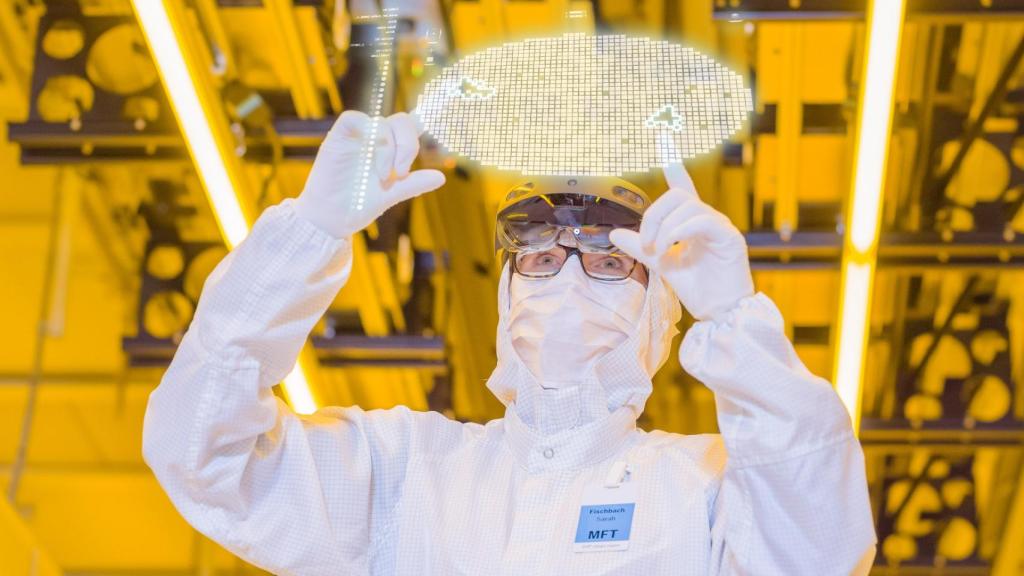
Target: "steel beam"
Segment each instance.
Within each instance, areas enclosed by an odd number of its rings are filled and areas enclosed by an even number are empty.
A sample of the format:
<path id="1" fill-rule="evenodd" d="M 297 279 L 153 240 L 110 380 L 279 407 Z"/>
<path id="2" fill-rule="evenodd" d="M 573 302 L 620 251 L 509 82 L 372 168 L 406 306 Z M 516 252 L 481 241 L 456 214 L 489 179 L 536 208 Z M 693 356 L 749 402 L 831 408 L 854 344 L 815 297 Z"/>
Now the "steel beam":
<path id="1" fill-rule="evenodd" d="M 1024 448 L 1024 422 L 1014 421 L 1007 423 L 977 423 L 970 430 L 964 427 L 963 419 L 944 419 L 915 423 L 903 418 L 875 418 L 864 416 L 859 437 L 862 445 L 880 449 L 885 448 L 911 451 L 920 447 L 973 450 L 982 447 L 1002 446 Z"/>
<path id="2" fill-rule="evenodd" d="M 1007 236 L 1001 233 L 970 231 L 943 235 L 936 232 L 907 233 L 903 232 L 884 233 L 880 236 L 878 260 L 879 267 L 906 270 L 926 269 L 942 267 L 973 268 L 1018 267 L 1024 266 L 1024 236 Z M 843 238 L 840 234 L 832 232 L 796 232 L 786 241 L 778 232 L 746 232 L 751 264 L 756 269 L 807 268 L 835 268 L 839 263 Z"/>
<path id="3" fill-rule="evenodd" d="M 446 364 L 446 347 L 443 337 L 426 337 L 399 335 L 380 337 L 344 334 L 331 337 L 312 337 L 312 344 L 317 356 L 325 366 L 358 366 L 444 368 Z M 123 346 L 129 358 L 129 365 L 134 367 L 163 366 L 168 365 L 176 350 L 176 345 L 169 340 L 138 336 L 124 339 Z"/>
<path id="4" fill-rule="evenodd" d="M 331 338 L 313 337 L 313 345 L 323 365 L 339 367 L 348 366 L 366 366 L 431 369 L 443 372 L 447 371 L 447 365 L 445 341 L 440 337 L 427 337 L 398 335 L 379 338 L 354 335 L 337 335 Z"/>
<path id="5" fill-rule="evenodd" d="M 39 385 L 107 386 L 112 384 L 123 385 L 141 385 L 149 387 L 160 378 L 161 372 L 144 371 L 116 372 L 91 372 L 47 371 L 37 374 L 30 372 L 0 372 L 0 386 L 24 386 L 34 377 Z"/>
<path id="6" fill-rule="evenodd" d="M 790 0 L 735 0 L 727 2 L 721 1 L 715 2 L 713 19 L 734 21 L 745 20 L 855 20 L 864 18 L 866 0 L 801 0 L 797 2 Z M 907 19 L 1001 19 L 1009 17 L 1024 17 L 1024 5 L 1018 0 L 991 0 L 983 2 L 978 0 L 907 0 Z"/>

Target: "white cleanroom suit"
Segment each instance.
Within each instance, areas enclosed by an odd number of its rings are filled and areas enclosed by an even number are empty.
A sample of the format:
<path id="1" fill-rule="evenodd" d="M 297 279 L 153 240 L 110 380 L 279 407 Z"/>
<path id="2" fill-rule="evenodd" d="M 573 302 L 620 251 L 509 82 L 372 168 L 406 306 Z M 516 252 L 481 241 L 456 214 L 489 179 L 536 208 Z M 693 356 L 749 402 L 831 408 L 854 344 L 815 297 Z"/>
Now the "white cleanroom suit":
<path id="1" fill-rule="evenodd" d="M 248 561 L 281 575 L 375 574 L 561 575 L 565 574 L 720 575 L 731 574 L 826 575 L 865 574 L 875 545 L 862 453 L 845 410 L 829 383 L 809 372 L 795 354 L 776 306 L 759 292 L 691 327 L 679 351 L 683 367 L 715 392 L 721 433 L 690 436 L 638 430 L 634 424 L 651 390 L 651 376 L 663 361 L 680 305 L 668 283 L 653 268 L 639 322 L 625 340 L 586 369 L 575 385 L 549 388 L 536 380 L 517 354 L 509 336 L 509 269 L 499 283 L 498 363 L 487 385 L 507 407 L 505 417 L 482 425 L 457 423 L 439 414 L 397 409 L 324 408 L 311 416 L 297 416 L 270 391 L 291 369 L 307 335 L 350 275 L 351 244 L 302 215 L 295 200 L 266 209 L 247 238 L 221 262 L 208 279 L 194 319 L 159 387 L 152 394 L 145 419 L 144 456 L 177 508 L 194 527 Z M 576 540 L 582 510 L 594 493 L 626 489 L 633 512 L 626 547 L 582 552 Z"/>

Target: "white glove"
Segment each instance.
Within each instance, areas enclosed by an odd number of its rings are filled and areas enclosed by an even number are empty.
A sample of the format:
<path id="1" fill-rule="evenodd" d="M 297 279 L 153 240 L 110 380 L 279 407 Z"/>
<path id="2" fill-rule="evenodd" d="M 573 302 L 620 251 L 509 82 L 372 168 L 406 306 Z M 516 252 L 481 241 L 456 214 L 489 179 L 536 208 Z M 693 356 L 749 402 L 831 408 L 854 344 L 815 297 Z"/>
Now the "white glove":
<path id="1" fill-rule="evenodd" d="M 372 118 L 361 112 L 349 110 L 339 116 L 321 145 L 303 190 L 295 204 L 296 212 L 337 238 L 346 238 L 366 227 L 391 207 L 403 201 L 440 187 L 446 181 L 442 171 L 425 169 L 410 172 L 411 165 L 419 150 L 419 129 L 414 119 L 407 113 L 397 113 L 386 118 Z M 371 165 L 367 165 L 366 147 L 376 123 L 375 145 Z"/>
<path id="2" fill-rule="evenodd" d="M 716 320 L 737 305 L 740 300 L 754 293 L 745 239 L 727 217 L 701 200 L 689 175 L 681 164 L 671 164 L 663 170 L 670 189 L 649 207 L 643 216 L 639 232 L 619 228 L 611 232 L 610 239 L 620 249 L 666 279 L 690 314 L 699 320 Z"/>

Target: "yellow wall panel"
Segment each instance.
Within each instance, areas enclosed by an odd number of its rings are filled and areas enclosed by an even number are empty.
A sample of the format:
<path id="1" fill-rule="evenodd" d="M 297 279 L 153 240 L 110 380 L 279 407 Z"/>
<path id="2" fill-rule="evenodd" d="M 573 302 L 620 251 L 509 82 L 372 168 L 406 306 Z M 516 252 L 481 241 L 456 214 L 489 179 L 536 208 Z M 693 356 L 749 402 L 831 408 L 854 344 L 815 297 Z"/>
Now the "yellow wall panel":
<path id="1" fill-rule="evenodd" d="M 31 368 L 35 347 L 36 328 L 39 317 L 43 281 L 44 259 L 40 256 L 45 254 L 49 234 L 46 227 L 47 219 L 43 217 L 40 222 L 18 223 L 29 216 L 5 216 L 7 223 L 0 227 L 0 274 L 4 278 L 0 283 L 0 302 L 9 303 L 18 302 L 17 306 L 5 306 L 3 317 L 3 329 L 0 334 L 0 372 L 26 372 Z"/>
<path id="2" fill-rule="evenodd" d="M 785 97 L 788 92 L 795 90 L 793 95 L 807 102 L 840 102 L 846 100 L 849 90 L 847 79 L 849 50 L 859 33 L 859 26 L 851 22 L 759 22 L 756 28 L 758 84 L 756 92 L 759 102 L 776 102 Z M 789 66 L 793 67 L 798 80 L 794 87 L 785 85 L 789 80 L 780 73 Z"/>
<path id="3" fill-rule="evenodd" d="M 804 101 L 820 103 L 829 102 L 845 102 L 849 93 L 848 79 L 849 53 L 852 45 L 862 32 L 861 27 L 858 23 L 849 21 L 817 22 L 801 24 L 800 64 L 805 72 L 801 75 L 800 96 Z"/>
<path id="4" fill-rule="evenodd" d="M 13 576 L 27 575 L 36 576 L 59 576 L 62 572 L 46 551 L 24 525 L 17 513 L 4 498 L 0 498 L 0 573 Z"/>
<path id="5" fill-rule="evenodd" d="M 26 523 L 53 555 L 57 563 L 69 570 L 84 571 L 94 569 L 117 570 L 184 570 L 190 568 L 195 534 L 176 511 L 151 475 L 143 470 L 120 472 L 112 468 L 93 472 L 60 471 L 29 472 L 24 479 L 19 505 L 29 511 Z"/>
<path id="6" fill-rule="evenodd" d="M 144 411 L 150 390 L 156 386 L 155 382 L 145 385 L 129 384 L 120 390 L 114 381 L 103 384 L 86 383 L 64 384 L 43 383 L 39 391 L 37 409 L 32 428 L 29 447 L 29 463 L 48 463 L 59 462 L 79 464 L 141 464 L 141 433 Z M 11 412 L 22 411 L 24 400 L 18 399 L 10 404 Z"/>
<path id="7" fill-rule="evenodd" d="M 20 434 L 27 393 L 27 387 L 18 385 L 11 385 L 7 380 L 0 384 L 0 462 L 8 463 L 14 460 Z"/>

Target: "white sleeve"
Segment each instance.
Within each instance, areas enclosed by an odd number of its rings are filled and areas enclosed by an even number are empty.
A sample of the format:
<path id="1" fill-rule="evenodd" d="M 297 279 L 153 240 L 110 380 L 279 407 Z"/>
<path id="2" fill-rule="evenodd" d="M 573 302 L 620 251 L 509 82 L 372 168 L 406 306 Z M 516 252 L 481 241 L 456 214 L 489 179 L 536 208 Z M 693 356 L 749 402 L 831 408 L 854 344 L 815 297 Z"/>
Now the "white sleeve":
<path id="1" fill-rule="evenodd" d="M 181 514 L 201 532 L 252 563 L 278 574 L 335 574 L 342 570 L 365 573 L 376 537 L 389 527 L 390 515 L 402 487 L 411 433 L 421 418 L 406 409 L 365 412 L 357 408 L 328 408 L 308 417 L 298 417 L 270 389 L 290 371 L 307 336 L 349 275 L 351 252 L 349 240 L 337 240 L 294 213 L 290 199 L 265 211 L 247 238 L 221 262 L 207 280 L 194 318 L 158 388 L 151 394 L 145 418 L 143 445 L 144 458 Z"/>
<path id="2" fill-rule="evenodd" d="M 728 456 L 720 482 L 709 503 L 712 527 L 712 575 L 764 574 L 866 574 L 874 555 L 876 542 L 866 480 L 863 453 L 841 400 L 827 381 L 807 371 L 784 332 L 783 318 L 772 301 L 762 293 L 746 298 L 720 322 L 700 321 L 689 330 L 680 349 L 681 366 L 715 392 L 719 427 Z"/>

